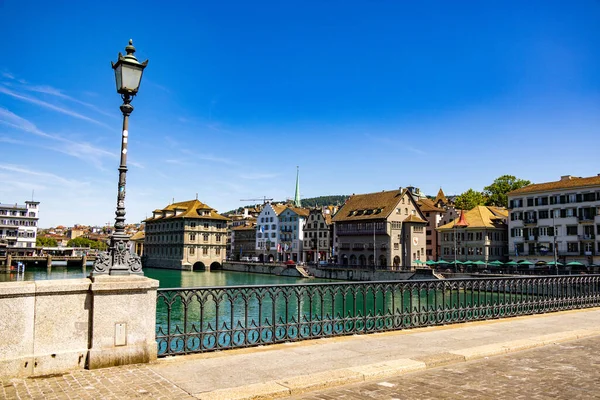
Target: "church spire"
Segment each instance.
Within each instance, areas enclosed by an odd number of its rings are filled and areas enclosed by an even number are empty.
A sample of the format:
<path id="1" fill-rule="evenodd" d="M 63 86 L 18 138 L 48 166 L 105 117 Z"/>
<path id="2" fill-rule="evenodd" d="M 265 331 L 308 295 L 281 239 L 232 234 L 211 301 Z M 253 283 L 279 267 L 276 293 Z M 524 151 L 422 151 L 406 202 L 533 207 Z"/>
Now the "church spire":
<path id="1" fill-rule="evenodd" d="M 297 207 L 301 207 L 300 195 L 299 176 L 299 168 L 297 165 L 297 172 L 296 185 L 294 202 L 294 206 Z"/>

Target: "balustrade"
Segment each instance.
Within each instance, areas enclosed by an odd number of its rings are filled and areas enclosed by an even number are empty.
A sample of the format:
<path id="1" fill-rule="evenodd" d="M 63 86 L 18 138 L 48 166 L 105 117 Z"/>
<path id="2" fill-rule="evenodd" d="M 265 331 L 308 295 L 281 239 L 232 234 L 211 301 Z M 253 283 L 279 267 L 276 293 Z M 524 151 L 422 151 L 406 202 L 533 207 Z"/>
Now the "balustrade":
<path id="1" fill-rule="evenodd" d="M 359 334 L 533 314 L 600 306 L 600 275 L 557 276 L 474 279 L 450 279 L 434 281 L 395 281 L 253 286 L 238 286 L 168 289 L 159 289 L 157 296 L 157 328 L 156 337 L 160 356 L 194 353 L 335 336 Z"/>

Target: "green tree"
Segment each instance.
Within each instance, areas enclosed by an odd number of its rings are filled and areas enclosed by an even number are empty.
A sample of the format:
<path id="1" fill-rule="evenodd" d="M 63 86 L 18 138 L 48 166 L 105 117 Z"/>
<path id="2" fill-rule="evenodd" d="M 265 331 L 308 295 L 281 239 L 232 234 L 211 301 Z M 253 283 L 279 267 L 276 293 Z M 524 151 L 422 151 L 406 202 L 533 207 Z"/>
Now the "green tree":
<path id="1" fill-rule="evenodd" d="M 82 237 L 78 237 L 68 241 L 67 246 L 70 247 L 91 247 L 91 245 L 93 241 L 89 239 Z"/>
<path id="2" fill-rule="evenodd" d="M 469 210 L 477 206 L 485 204 L 486 200 L 482 192 L 477 191 L 470 189 L 461 194 L 456 198 L 455 203 L 456 208 L 465 210 Z"/>
<path id="3" fill-rule="evenodd" d="M 82 237 L 78 237 L 70 240 L 67 244 L 68 247 L 87 247 L 92 249 L 96 249 L 102 251 L 106 250 L 108 246 L 104 241 L 97 241 Z"/>
<path id="4" fill-rule="evenodd" d="M 519 179 L 511 175 L 504 175 L 497 178 L 491 185 L 484 187 L 484 194 L 487 198 L 486 205 L 502 207 L 508 207 L 507 193 L 531 184 L 532 183 L 528 180 Z"/>
<path id="5" fill-rule="evenodd" d="M 36 239 L 36 246 L 39 247 L 57 247 L 58 245 L 57 241 L 54 238 L 42 236 L 38 236 Z"/>

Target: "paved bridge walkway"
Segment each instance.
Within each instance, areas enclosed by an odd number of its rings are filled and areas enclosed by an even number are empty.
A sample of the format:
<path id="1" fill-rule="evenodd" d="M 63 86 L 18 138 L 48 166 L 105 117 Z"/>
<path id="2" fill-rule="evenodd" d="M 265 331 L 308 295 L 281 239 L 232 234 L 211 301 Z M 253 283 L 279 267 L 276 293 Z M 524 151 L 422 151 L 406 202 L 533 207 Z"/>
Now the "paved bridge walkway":
<path id="1" fill-rule="evenodd" d="M 11 398 L 68 399 L 117 399 L 140 398 L 181 399 L 259 399 L 263 398 L 326 399 L 471 398 L 565 398 L 599 398 L 600 360 L 597 349 L 600 344 L 600 308 L 539 315 L 367 335 L 325 339 L 162 359 L 150 365 L 136 365 L 89 371 L 79 371 L 61 376 L 32 379 L 16 379 L 1 381 L 0 397 Z"/>

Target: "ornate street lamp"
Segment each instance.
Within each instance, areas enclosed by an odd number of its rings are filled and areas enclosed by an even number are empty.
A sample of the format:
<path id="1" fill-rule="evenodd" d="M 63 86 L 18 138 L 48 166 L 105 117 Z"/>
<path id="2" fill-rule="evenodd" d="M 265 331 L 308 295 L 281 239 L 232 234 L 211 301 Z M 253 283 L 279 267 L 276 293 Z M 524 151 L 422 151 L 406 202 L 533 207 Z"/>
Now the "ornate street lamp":
<path id="1" fill-rule="evenodd" d="M 123 114 L 123 124 L 119 173 L 117 204 L 114 231 L 111 237 L 109 251 L 99 253 L 94 263 L 92 275 L 108 274 L 113 275 L 128 275 L 132 274 L 143 275 L 140 257 L 129 250 L 129 237 L 125 232 L 125 193 L 127 165 L 128 119 L 133 110 L 131 103 L 133 97 L 137 94 L 141 80 L 143 71 L 149 60 L 140 64 L 134 55 L 135 49 L 131 39 L 126 49 L 126 55 L 118 54 L 118 61 L 112 64 L 115 74 L 117 92 L 122 95 L 123 103 L 120 108 Z"/>

